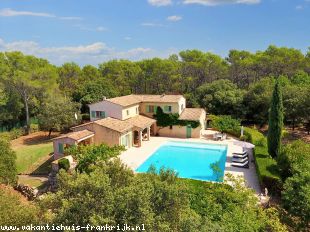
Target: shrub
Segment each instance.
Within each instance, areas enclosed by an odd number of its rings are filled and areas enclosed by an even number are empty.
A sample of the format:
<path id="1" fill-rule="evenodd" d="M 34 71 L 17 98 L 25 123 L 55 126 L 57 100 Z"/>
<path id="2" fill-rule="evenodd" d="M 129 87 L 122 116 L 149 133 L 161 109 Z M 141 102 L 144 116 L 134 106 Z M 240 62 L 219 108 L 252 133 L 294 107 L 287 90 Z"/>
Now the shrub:
<path id="1" fill-rule="evenodd" d="M 268 188 L 269 192 L 275 194 L 279 194 L 282 189 L 283 184 L 281 180 L 277 163 L 274 159 L 273 160 L 269 154 L 268 155 L 267 141 L 266 137 L 256 129 L 246 127 L 244 130 L 244 134 L 247 141 L 255 145 L 254 153 L 254 157 L 256 164 L 256 168 L 260 184 L 262 188 Z"/>
<path id="2" fill-rule="evenodd" d="M 17 181 L 17 177 L 16 160 L 16 154 L 10 147 L 9 141 L 0 139 L 0 184 L 6 184 L 15 185 Z"/>
<path id="3" fill-rule="evenodd" d="M 64 158 L 63 158 L 59 160 L 58 163 L 59 169 L 63 169 L 67 171 L 70 169 L 70 163 L 68 159 Z"/>
<path id="4" fill-rule="evenodd" d="M 157 121 L 157 125 L 161 127 L 173 126 L 174 125 L 185 126 L 189 125 L 193 128 L 197 128 L 200 124 L 200 122 L 199 121 L 183 120 L 179 120 L 179 114 L 168 114 L 164 113 L 161 107 L 157 107 L 157 111 L 154 117 Z"/>
<path id="5" fill-rule="evenodd" d="M 39 125 L 37 124 L 31 124 L 30 129 L 31 127 L 31 133 L 38 132 L 39 130 Z"/>
<path id="6" fill-rule="evenodd" d="M 71 155 L 75 158 L 74 159 L 78 160 L 77 170 L 80 172 L 84 172 L 88 173 L 92 170 L 92 166 L 98 162 L 101 161 L 106 161 L 113 157 L 120 155 L 121 151 L 125 150 L 123 146 L 118 146 L 110 147 L 104 144 L 100 145 L 79 146 L 75 146 L 70 148 L 65 151 L 66 155 Z"/>
<path id="7" fill-rule="evenodd" d="M 24 130 L 21 128 L 18 129 L 16 128 L 9 131 L 0 133 L 0 135 L 1 139 L 8 140 L 8 141 L 13 140 L 18 138 L 24 134 Z"/>
<path id="8" fill-rule="evenodd" d="M 300 221 L 300 226 L 299 230 L 305 229 L 309 226 L 308 224 L 310 221 L 310 172 L 301 172 L 287 179 L 284 185 L 284 190 L 282 193 L 282 202 L 285 209 L 290 213 L 295 216 L 299 217 Z"/>
<path id="9" fill-rule="evenodd" d="M 90 115 L 88 114 L 82 114 L 81 116 L 83 121 L 90 121 Z"/>
<path id="10" fill-rule="evenodd" d="M 220 131 L 221 132 L 226 132 L 234 135 L 238 137 L 240 137 L 240 120 L 235 119 L 230 116 L 225 115 L 223 116 L 210 116 L 211 120 L 212 120 L 211 124 L 213 128 Z"/>
<path id="11" fill-rule="evenodd" d="M 282 150 L 277 160 L 281 173 L 283 179 L 285 179 L 295 174 L 308 171 L 310 168 L 310 144 L 308 144 L 302 141 L 298 140 L 290 144 L 285 145 Z"/>

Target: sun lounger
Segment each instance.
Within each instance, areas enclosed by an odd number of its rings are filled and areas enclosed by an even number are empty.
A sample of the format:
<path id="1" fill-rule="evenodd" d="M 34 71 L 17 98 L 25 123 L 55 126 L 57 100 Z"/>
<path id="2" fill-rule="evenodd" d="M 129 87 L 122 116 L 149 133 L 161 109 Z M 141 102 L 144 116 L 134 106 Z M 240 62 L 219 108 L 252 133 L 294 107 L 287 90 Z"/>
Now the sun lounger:
<path id="1" fill-rule="evenodd" d="M 248 155 L 246 152 L 242 154 L 233 153 L 233 158 L 244 158 L 248 157 Z"/>
<path id="2" fill-rule="evenodd" d="M 244 163 L 244 162 L 248 161 L 248 157 L 244 157 L 246 158 L 232 158 L 232 162 L 240 163 Z"/>
<path id="3" fill-rule="evenodd" d="M 247 162 L 241 163 L 232 162 L 232 166 L 236 167 L 245 168 L 249 168 L 249 161 L 245 161 Z"/>
<path id="4" fill-rule="evenodd" d="M 242 155 L 247 154 L 247 151 L 242 151 L 244 152 L 237 153 L 233 153 L 233 155 Z"/>

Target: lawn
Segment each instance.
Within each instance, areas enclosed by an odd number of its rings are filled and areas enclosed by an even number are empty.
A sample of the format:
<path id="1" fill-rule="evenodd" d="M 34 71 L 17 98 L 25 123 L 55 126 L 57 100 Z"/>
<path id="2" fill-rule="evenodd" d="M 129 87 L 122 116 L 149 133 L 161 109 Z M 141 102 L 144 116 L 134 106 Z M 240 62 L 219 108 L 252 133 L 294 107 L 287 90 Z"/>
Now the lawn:
<path id="1" fill-rule="evenodd" d="M 29 176 L 19 176 L 18 181 L 18 183 L 30 186 L 36 188 L 41 189 L 39 188 L 43 188 L 46 183 L 46 180 L 42 178 Z"/>
<path id="2" fill-rule="evenodd" d="M 50 163 L 52 159 L 50 155 L 53 150 L 53 146 L 52 142 L 44 136 L 35 133 L 30 135 L 21 137 L 16 140 L 12 140 L 12 149 L 16 152 L 17 158 L 17 169 L 19 174 L 48 174 L 50 169 Z"/>
<path id="3" fill-rule="evenodd" d="M 49 159 L 49 155 L 53 150 L 52 143 L 46 143 L 44 144 L 29 145 L 18 147 L 20 148 L 15 149 L 17 157 L 17 167 L 18 173 L 27 174 L 29 174 L 35 171 L 39 167 L 43 164 Z"/>

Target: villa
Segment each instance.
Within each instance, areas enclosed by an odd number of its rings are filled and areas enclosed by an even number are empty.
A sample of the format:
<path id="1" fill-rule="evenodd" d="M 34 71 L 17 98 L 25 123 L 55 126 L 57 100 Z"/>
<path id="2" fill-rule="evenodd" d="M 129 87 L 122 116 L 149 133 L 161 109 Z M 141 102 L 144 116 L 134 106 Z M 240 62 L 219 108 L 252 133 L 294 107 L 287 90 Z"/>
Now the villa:
<path id="1" fill-rule="evenodd" d="M 99 144 L 105 143 L 110 146 L 117 145 L 121 145 L 126 148 L 142 146 L 142 141 L 148 141 L 151 136 L 159 136 L 181 138 L 200 138 L 202 132 L 205 128 L 206 113 L 204 109 L 198 108 L 186 108 L 186 99 L 181 95 L 129 95 L 108 99 L 104 98 L 102 101 L 89 105 L 90 113 L 90 122 L 71 128 L 72 132 L 53 139 L 54 153 L 54 160 L 63 156 L 65 147 L 76 145 Z M 159 106 L 165 114 L 179 114 L 178 120 L 186 122 L 191 121 L 198 122 L 199 127 L 193 128 L 189 125 L 171 125 L 167 127 L 159 127 L 154 118 Z"/>

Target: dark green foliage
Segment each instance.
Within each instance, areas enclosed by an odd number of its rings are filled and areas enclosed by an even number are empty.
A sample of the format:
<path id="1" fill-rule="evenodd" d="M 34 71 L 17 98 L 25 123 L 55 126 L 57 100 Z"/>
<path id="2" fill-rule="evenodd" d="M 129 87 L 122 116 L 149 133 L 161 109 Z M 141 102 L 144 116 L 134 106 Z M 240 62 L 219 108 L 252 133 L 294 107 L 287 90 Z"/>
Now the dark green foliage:
<path id="1" fill-rule="evenodd" d="M 282 203 L 284 208 L 288 210 L 289 213 L 300 218 L 299 229 L 303 231 L 308 231 L 309 227 L 310 219 L 310 175 L 309 170 L 302 172 L 298 173 L 287 179 L 284 185 L 284 189 L 282 192 Z"/>
<path id="2" fill-rule="evenodd" d="M 283 125 L 283 104 L 281 87 L 280 86 L 279 81 L 277 81 L 275 85 L 272 97 L 270 110 L 269 115 L 268 140 L 267 138 L 268 144 L 268 151 L 271 156 L 271 157 L 275 158 L 279 155 L 281 146 L 281 142 Z"/>
<path id="3" fill-rule="evenodd" d="M 242 114 L 241 107 L 243 99 L 244 91 L 240 89 L 234 84 L 228 80 L 216 80 L 216 81 L 202 85 L 198 90 L 198 96 L 199 102 L 201 107 L 205 108 L 209 113 L 219 115 L 219 114 L 228 115 L 232 115 L 241 116 Z"/>
<path id="4" fill-rule="evenodd" d="M 65 169 L 63 170 L 68 171 L 70 168 L 70 163 L 68 159 L 64 158 L 63 158 L 59 160 L 58 159 L 58 163 L 59 169 Z"/>
<path id="5" fill-rule="evenodd" d="M 133 93 L 140 94 L 183 94 L 187 99 L 187 107 L 205 107 L 207 112 L 222 115 L 228 114 L 252 123 L 263 125 L 268 121 L 268 111 L 274 83 L 274 77 L 282 79 L 281 84 L 285 90 L 283 98 L 285 110 L 285 120 L 293 125 L 305 125 L 310 130 L 310 123 L 308 102 L 306 100 L 309 96 L 303 96 L 309 88 L 310 78 L 310 60 L 308 55 L 304 55 L 298 50 L 289 48 L 270 46 L 266 50 L 253 53 L 245 51 L 231 50 L 226 60 L 209 52 L 205 53 L 197 50 L 188 50 L 179 52 L 179 58 L 164 59 L 156 58 L 134 62 L 127 60 L 114 60 L 100 64 L 99 68 L 89 65 L 80 68 L 76 63 L 65 63 L 60 67 L 56 68 L 44 60 L 14 52 L 5 53 L 10 62 L 5 59 L 4 53 L 0 53 L 0 73 L 4 74 L 0 78 L 0 125 L 11 127 L 31 116 L 38 117 L 40 106 L 46 102 L 49 94 L 59 91 L 69 99 L 82 104 L 81 112 L 87 114 L 89 110 L 87 104 L 99 101 L 105 96 L 109 98 Z M 24 94 L 20 91 L 20 87 L 24 87 Z M 23 86 L 22 83 L 28 84 Z"/>
<path id="6" fill-rule="evenodd" d="M 0 140 L 0 184 L 13 185 L 17 184 L 17 178 L 16 159 L 16 155 L 14 151 L 10 148 L 10 145 L 8 141 L 1 139 Z"/>
<path id="7" fill-rule="evenodd" d="M 22 198 L 20 194 L 16 192 L 11 188 L 0 185 L 0 226 L 23 226 L 32 224 L 35 225 L 40 222 L 44 223 L 42 219 L 39 220 L 39 211 L 36 206 L 29 202 L 27 202 L 25 198 Z"/>
<path id="8" fill-rule="evenodd" d="M 235 119 L 228 115 L 216 116 L 212 115 L 208 117 L 212 120 L 211 125 L 214 129 L 218 130 L 223 133 L 224 132 L 235 134 L 238 134 L 238 138 L 240 135 L 240 120 Z M 238 133 L 233 133 L 236 132 Z"/>
<path id="9" fill-rule="evenodd" d="M 73 97 L 74 101 L 81 103 L 82 107 L 82 112 L 89 113 L 88 107 L 87 104 L 95 103 L 96 102 L 101 101 L 104 97 L 108 98 L 115 97 L 119 95 L 119 93 L 109 80 L 105 79 L 107 78 L 98 77 L 97 79 L 93 79 L 86 81 L 78 86 L 76 90 L 75 92 L 74 90 Z"/>
<path id="10" fill-rule="evenodd" d="M 309 172 L 310 168 L 310 145 L 302 141 L 295 141 L 294 143 L 288 144 L 284 146 L 280 155 L 278 158 L 278 165 L 280 169 L 282 177 L 285 182 L 284 186 L 284 190 L 282 192 L 282 203 L 285 209 L 289 211 L 291 214 L 300 218 L 299 229 L 304 229 L 305 231 L 310 220 L 310 176 Z"/>
<path id="11" fill-rule="evenodd" d="M 290 144 L 285 145 L 282 150 L 277 160 L 281 173 L 282 176 L 284 180 L 289 177 L 298 173 L 305 172 L 307 172 L 310 168 L 310 144 L 308 144 L 302 141 L 298 140 Z"/>
<path id="12" fill-rule="evenodd" d="M 94 145 L 84 146 L 75 146 L 65 150 L 66 155 L 72 155 L 78 162 L 78 164 L 76 168 L 79 172 L 84 172 L 89 173 L 92 169 L 95 164 L 100 161 L 105 161 L 110 159 L 111 158 L 118 156 L 124 149 L 123 147 L 119 146 L 110 147 L 104 144 L 102 144 L 98 146 Z"/>
<path id="13" fill-rule="evenodd" d="M 132 171 L 124 166 L 119 159 L 109 162 L 100 162 L 89 174 L 83 173 L 74 173 L 70 175 L 64 172 L 60 172 L 59 189 L 56 194 L 48 194 L 41 203 L 43 208 L 50 210 L 55 214 L 50 223 L 61 224 L 93 224 L 97 225 L 108 224 L 126 224 L 135 225 L 144 224 L 146 231 L 163 232 L 185 232 L 216 231 L 238 231 L 242 232 L 255 231 L 285 231 L 285 227 L 279 223 L 279 219 L 268 211 L 268 215 L 256 204 L 257 199 L 253 193 L 242 185 L 240 181 L 231 179 L 235 186 L 234 188 L 225 184 L 217 184 L 183 179 L 179 179 L 173 171 L 162 169 L 158 172 L 152 168 L 147 174 L 134 175 Z M 276 226 L 283 230 L 275 230 Z"/>
<path id="14" fill-rule="evenodd" d="M 189 125 L 193 128 L 198 128 L 196 127 L 200 126 L 200 122 L 198 121 L 183 120 L 179 120 L 179 115 L 177 114 L 170 114 L 164 113 L 161 107 L 157 107 L 157 111 L 154 117 L 157 121 L 157 125 L 161 127 L 173 126 L 174 125 L 185 126 Z"/>
<path id="15" fill-rule="evenodd" d="M 256 129 L 245 127 L 244 130 L 244 139 L 249 142 L 255 145 L 254 152 L 254 156 L 256 165 L 256 169 L 261 186 L 268 189 L 271 194 L 279 195 L 282 189 L 283 183 L 281 179 L 279 169 L 275 160 L 268 154 L 267 141 L 266 137 Z"/>
<path id="16" fill-rule="evenodd" d="M 70 101 L 69 99 L 59 95 L 55 95 L 46 100 L 46 101 L 40 108 L 40 112 L 38 116 L 39 124 L 40 129 L 48 131 L 51 133 L 53 130 L 58 131 L 64 131 L 75 125 L 79 124 L 80 120 L 80 106 L 78 103 Z M 75 114 L 77 114 L 77 119 L 75 118 Z"/>

